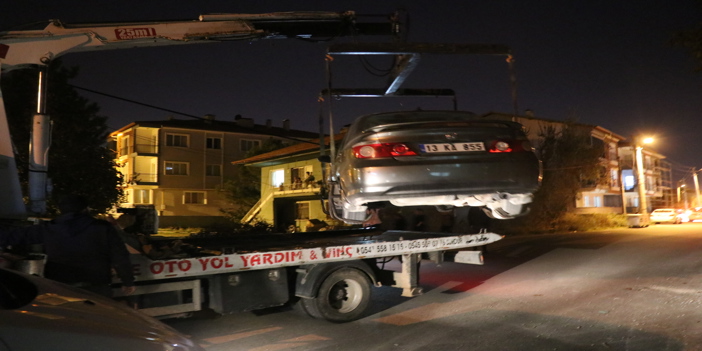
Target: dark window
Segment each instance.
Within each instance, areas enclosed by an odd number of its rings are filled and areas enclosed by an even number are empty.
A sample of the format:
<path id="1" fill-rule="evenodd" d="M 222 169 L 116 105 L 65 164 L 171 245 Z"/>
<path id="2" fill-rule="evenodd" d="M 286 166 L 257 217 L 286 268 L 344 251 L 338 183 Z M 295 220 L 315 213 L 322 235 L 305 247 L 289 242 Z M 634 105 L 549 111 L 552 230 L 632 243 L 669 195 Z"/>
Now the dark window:
<path id="1" fill-rule="evenodd" d="M 212 164 L 210 165 L 206 165 L 206 176 L 221 176 L 221 165 L 216 164 Z"/>
<path id="2" fill-rule="evenodd" d="M 240 150 L 245 152 L 250 150 L 256 147 L 260 146 L 261 143 L 260 140 L 246 140 L 242 139 L 240 142 Z"/>
<path id="3" fill-rule="evenodd" d="M 203 192 L 184 192 L 184 195 L 183 200 L 184 204 L 205 204 L 205 193 Z"/>
<path id="4" fill-rule="evenodd" d="M 296 219 L 308 219 L 309 217 L 309 202 L 297 202 L 295 205 L 295 213 Z"/>
<path id="5" fill-rule="evenodd" d="M 184 147 L 188 147 L 188 135 L 172 134 L 167 134 L 166 137 L 166 146 Z"/>
<path id="6" fill-rule="evenodd" d="M 222 147 L 222 139 L 220 138 L 207 138 L 206 143 L 206 147 L 209 149 L 221 149 Z"/>

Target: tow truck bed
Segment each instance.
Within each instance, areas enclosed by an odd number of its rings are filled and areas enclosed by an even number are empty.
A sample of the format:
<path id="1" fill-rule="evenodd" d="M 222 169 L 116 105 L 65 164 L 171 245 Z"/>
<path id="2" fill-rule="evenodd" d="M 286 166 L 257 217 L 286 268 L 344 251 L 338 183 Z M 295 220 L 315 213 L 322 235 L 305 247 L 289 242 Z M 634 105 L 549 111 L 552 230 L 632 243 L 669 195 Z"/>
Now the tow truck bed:
<path id="1" fill-rule="evenodd" d="M 137 282 L 135 296 L 130 298 L 142 312 L 152 316 L 165 318 L 188 315 L 207 307 L 218 313 L 223 314 L 261 309 L 295 302 L 310 316 L 336 322 L 344 322 L 361 318 L 371 303 L 370 297 L 373 286 L 389 286 L 401 288 L 403 296 L 416 296 L 423 292 L 418 285 L 420 260 L 423 255 L 438 263 L 443 261 L 445 251 L 458 251 L 452 261 L 464 263 L 482 264 L 482 255 L 480 250 L 463 251 L 459 250 L 485 245 L 501 239 L 502 235 L 492 233 L 462 234 L 402 231 L 385 231 L 374 229 L 352 229 L 336 231 L 236 236 L 218 235 L 183 240 L 197 249 L 188 256 L 161 260 L 151 260 L 144 255 L 136 254 L 132 256 Z M 401 256 L 401 272 L 386 270 L 383 263 Z M 121 291 L 115 287 L 115 292 L 118 297 Z"/>
<path id="2" fill-rule="evenodd" d="M 357 229 L 322 232 L 283 234 L 272 234 L 188 239 L 186 242 L 202 249 L 188 257 L 159 260 L 151 260 L 142 255 L 133 255 L 132 260 L 137 270 L 137 281 L 143 281 L 165 279 L 292 266 L 349 260 L 357 260 L 407 255 L 450 250 L 457 250 L 484 245 L 500 240 L 502 236 L 494 233 L 464 234 L 404 231 L 385 231 L 374 229 Z"/>

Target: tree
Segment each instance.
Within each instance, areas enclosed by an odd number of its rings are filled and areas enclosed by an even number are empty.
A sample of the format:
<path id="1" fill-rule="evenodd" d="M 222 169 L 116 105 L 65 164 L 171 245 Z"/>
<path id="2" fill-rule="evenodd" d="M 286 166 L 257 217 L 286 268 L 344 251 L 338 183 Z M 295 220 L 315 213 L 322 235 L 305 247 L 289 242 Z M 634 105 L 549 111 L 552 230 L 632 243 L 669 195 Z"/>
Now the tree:
<path id="1" fill-rule="evenodd" d="M 66 194 L 78 194 L 86 197 L 91 208 L 97 212 L 103 212 L 119 201 L 123 193 L 120 187 L 122 183 L 122 174 L 115 168 L 114 153 L 104 146 L 109 132 L 106 123 L 106 117 L 99 115 L 99 107 L 78 94 L 76 90 L 69 85 L 69 80 L 78 76 L 78 67 L 66 68 L 57 59 L 49 65 L 46 108 L 52 122 L 51 145 L 49 150 L 48 175 L 52 182 L 53 189 L 49 202 L 49 211 L 55 211 L 54 200 Z M 36 103 L 38 75 L 36 70 L 22 69 L 3 73 L 2 88 L 13 143 L 16 150 L 20 178 L 26 194 L 27 183 L 28 151 L 32 118 L 36 111 Z"/>
<path id="2" fill-rule="evenodd" d="M 600 158 L 604 152 L 603 148 L 592 144 L 590 140 L 590 130 L 571 123 L 566 123 L 562 128 L 558 129 L 551 127 L 543 129 L 540 133 L 541 143 L 537 148 L 538 157 L 543 163 L 544 174 L 541 188 L 535 193 L 530 214 L 523 218 L 530 228 L 549 229 L 565 214 L 575 208 L 577 197 L 583 186 L 590 186 L 601 183 L 604 178 Z"/>
<path id="3" fill-rule="evenodd" d="M 224 195 L 235 207 L 221 210 L 234 221 L 240 221 L 248 210 L 256 204 L 260 198 L 260 190 L 261 177 L 259 168 L 249 167 L 242 165 L 235 165 L 236 169 L 233 177 L 225 182 L 222 188 Z M 246 158 L 276 150 L 287 146 L 279 139 L 270 138 L 259 146 L 248 151 L 245 156 Z"/>

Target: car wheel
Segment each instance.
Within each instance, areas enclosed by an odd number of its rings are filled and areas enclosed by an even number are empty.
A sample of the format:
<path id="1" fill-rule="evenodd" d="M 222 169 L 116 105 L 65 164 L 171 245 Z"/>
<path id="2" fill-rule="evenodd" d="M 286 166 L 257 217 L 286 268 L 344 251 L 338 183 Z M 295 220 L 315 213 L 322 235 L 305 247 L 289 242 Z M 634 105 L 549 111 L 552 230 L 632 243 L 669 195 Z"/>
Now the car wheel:
<path id="1" fill-rule="evenodd" d="M 371 289 L 371 283 L 369 278 L 362 272 L 356 269 L 350 268 L 342 268 L 333 272 L 323 281 L 318 290 L 316 297 L 312 298 L 303 298 L 300 302 L 303 310 L 313 317 L 339 323 L 352 321 L 362 317 L 370 303 Z"/>

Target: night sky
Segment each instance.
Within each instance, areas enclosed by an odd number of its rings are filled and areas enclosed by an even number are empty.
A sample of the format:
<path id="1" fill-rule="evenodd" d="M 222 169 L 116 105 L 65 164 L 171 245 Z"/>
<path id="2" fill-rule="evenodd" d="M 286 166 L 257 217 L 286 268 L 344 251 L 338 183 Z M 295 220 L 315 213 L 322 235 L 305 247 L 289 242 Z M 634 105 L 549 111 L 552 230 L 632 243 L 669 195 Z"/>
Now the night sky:
<path id="1" fill-rule="evenodd" d="M 285 11 L 353 11 L 366 14 L 390 14 L 402 7 L 409 15 L 408 42 L 504 44 L 512 48 L 516 61 L 519 111 L 533 110 L 537 117 L 598 125 L 623 136 L 647 134 L 656 136 L 655 150 L 667 156 L 677 170 L 702 167 L 700 152 L 702 148 L 702 73 L 694 73 L 695 62 L 685 51 L 667 44 L 674 32 L 702 23 L 702 1 L 691 0 L 592 1 L 526 1 L 522 0 L 482 1 L 284 1 L 129 1 L 21 1 L 5 4 L 0 12 L 0 29 L 53 18 L 69 23 L 129 21 L 150 21 L 174 19 L 193 20 L 204 13 L 259 13 Z M 269 118 L 277 125 L 290 118 L 292 128 L 316 131 L 319 113 L 318 94 L 326 85 L 324 63 L 325 44 L 288 40 L 266 40 L 254 42 L 234 42 L 74 54 L 63 56 L 66 65 L 80 66 L 80 75 L 73 81 L 74 85 L 196 116 L 214 114 L 219 120 L 233 120 L 238 113 L 262 125 Z M 445 88 L 457 91 L 459 109 L 481 114 L 492 111 L 509 113 L 513 111 L 507 66 L 503 57 L 425 56 L 404 88 Z M 449 99 L 347 99 L 333 102 L 336 129 L 360 114 L 398 109 L 423 108 L 453 108 Z M 83 96 L 98 103 L 114 130 L 134 121 L 186 117 L 82 91 Z M 333 63 L 335 88 L 378 87 L 378 79 L 359 70 L 358 60 L 341 58 Z M 390 63 L 386 58 L 373 58 L 374 66 L 385 67 Z"/>

